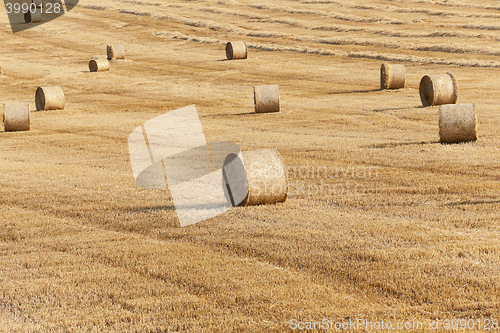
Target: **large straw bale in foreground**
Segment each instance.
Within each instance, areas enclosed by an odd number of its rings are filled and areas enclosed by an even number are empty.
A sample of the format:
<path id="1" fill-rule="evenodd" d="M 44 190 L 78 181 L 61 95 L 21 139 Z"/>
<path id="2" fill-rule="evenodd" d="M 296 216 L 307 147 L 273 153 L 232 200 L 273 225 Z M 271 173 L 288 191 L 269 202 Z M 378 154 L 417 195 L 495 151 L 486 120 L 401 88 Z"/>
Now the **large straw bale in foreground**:
<path id="1" fill-rule="evenodd" d="M 473 141 L 477 140 L 477 122 L 475 108 L 474 104 L 448 104 L 439 106 L 439 129 L 440 141 L 443 143 L 455 143 Z"/>
<path id="2" fill-rule="evenodd" d="M 6 132 L 13 131 L 30 131 L 30 121 L 29 102 L 8 102 L 4 104 L 4 116 L 3 114 L 4 129 Z"/>

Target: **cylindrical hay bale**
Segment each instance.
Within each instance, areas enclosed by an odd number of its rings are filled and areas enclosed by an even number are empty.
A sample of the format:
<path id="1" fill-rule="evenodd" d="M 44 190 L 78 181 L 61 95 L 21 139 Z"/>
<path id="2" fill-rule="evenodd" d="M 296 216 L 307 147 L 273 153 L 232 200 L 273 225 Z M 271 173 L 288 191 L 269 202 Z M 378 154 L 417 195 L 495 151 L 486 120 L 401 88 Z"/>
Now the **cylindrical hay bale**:
<path id="1" fill-rule="evenodd" d="M 24 12 L 24 17 L 25 23 L 38 23 L 42 21 L 42 10 L 41 10 L 37 8 L 32 13 L 29 9 L 25 14 Z"/>
<path id="2" fill-rule="evenodd" d="M 65 105 L 65 98 L 63 90 L 60 86 L 49 86 L 45 87 L 38 87 L 35 94 L 35 98 L 36 106 L 37 110 L 51 110 L 64 109 Z"/>
<path id="3" fill-rule="evenodd" d="M 421 101 L 424 107 L 436 105 L 451 104 L 456 104 L 458 97 L 458 89 L 455 77 L 450 72 L 445 74 L 431 75 L 430 76 L 426 75 L 421 79 L 419 89 Z"/>
<path id="4" fill-rule="evenodd" d="M 4 113 L 3 118 L 4 124 L 4 128 L 6 132 L 13 131 L 30 131 L 30 123 L 29 102 L 9 102 L 4 104 Z"/>
<path id="5" fill-rule="evenodd" d="M 264 85 L 260 86 L 254 86 L 254 104 L 256 113 L 264 113 L 277 112 L 280 110 L 279 103 L 279 92 L 278 85 Z"/>
<path id="6" fill-rule="evenodd" d="M 99 58 L 97 59 L 93 59 L 89 61 L 89 68 L 90 72 L 95 72 L 108 71 L 110 66 L 110 64 L 108 60 L 104 58 Z"/>
<path id="7" fill-rule="evenodd" d="M 241 59 L 247 59 L 248 52 L 247 49 L 246 43 L 243 41 L 231 41 L 233 42 L 228 42 L 226 45 L 226 56 L 228 60 Z"/>
<path id="8" fill-rule="evenodd" d="M 42 8 L 43 6 L 43 0 L 32 0 L 31 3 L 34 3 L 37 9 L 38 8 Z"/>
<path id="9" fill-rule="evenodd" d="M 380 79 L 381 89 L 399 89 L 404 88 L 405 84 L 405 70 L 404 65 L 396 64 L 389 64 L 385 63 L 381 65 L 380 75 Z"/>
<path id="10" fill-rule="evenodd" d="M 230 191 L 231 200 L 235 206 L 246 206 L 284 202 L 287 197 L 287 182 L 284 162 L 278 151 L 274 149 L 266 149 L 262 150 L 247 151 L 236 154 L 232 153 L 227 156 L 224 163 L 223 172 L 226 183 Z"/>
<path id="11" fill-rule="evenodd" d="M 455 143 L 473 141 L 477 140 L 477 123 L 475 109 L 475 104 L 447 104 L 439 106 L 439 129 L 440 141 L 443 143 Z"/>
<path id="12" fill-rule="evenodd" d="M 108 45 L 107 48 L 107 56 L 108 60 L 121 59 L 125 59 L 125 54 L 123 45 L 119 44 L 121 45 Z"/>

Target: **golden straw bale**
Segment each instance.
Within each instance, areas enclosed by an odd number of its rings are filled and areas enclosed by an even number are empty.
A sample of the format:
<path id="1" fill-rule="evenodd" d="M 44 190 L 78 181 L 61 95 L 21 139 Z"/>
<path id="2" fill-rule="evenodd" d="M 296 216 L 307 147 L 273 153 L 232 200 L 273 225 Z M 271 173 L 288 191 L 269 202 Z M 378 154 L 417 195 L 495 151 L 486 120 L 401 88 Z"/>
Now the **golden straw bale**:
<path id="1" fill-rule="evenodd" d="M 278 85 L 263 85 L 259 86 L 254 86 L 254 105 L 256 113 L 264 113 L 277 112 L 280 110 L 279 101 L 279 92 Z"/>
<path id="2" fill-rule="evenodd" d="M 247 49 L 246 43 L 243 41 L 231 41 L 233 42 L 228 42 L 226 45 L 226 56 L 228 60 L 243 59 L 247 59 L 248 52 Z"/>
<path id="3" fill-rule="evenodd" d="M 381 65 L 380 76 L 380 81 L 381 89 L 397 89 L 404 88 L 405 84 L 405 69 L 404 65 L 396 64 L 389 64 L 385 63 Z"/>
<path id="4" fill-rule="evenodd" d="M 6 132 L 13 131 L 30 131 L 30 121 L 29 102 L 8 102 L 4 104 L 4 114 L 3 116 L 4 128 Z"/>
<path id="5" fill-rule="evenodd" d="M 31 12 L 29 9 L 25 14 L 24 12 L 24 19 L 25 23 L 38 23 L 42 21 L 42 10 L 38 8 L 36 8 L 35 11 Z"/>
<path id="6" fill-rule="evenodd" d="M 282 202 L 286 200 L 288 187 L 284 162 L 278 151 L 274 149 L 262 149 L 264 150 L 247 151 L 236 154 L 232 153 L 227 156 L 224 162 L 223 173 L 230 192 L 231 198 L 234 206 L 247 206 Z"/>
<path id="7" fill-rule="evenodd" d="M 100 58 L 96 59 L 93 59 L 89 61 L 89 68 L 90 72 L 95 72 L 108 71 L 110 67 L 110 62 L 105 58 Z"/>
<path id="8" fill-rule="evenodd" d="M 455 143 L 473 141 L 477 140 L 477 122 L 475 108 L 475 104 L 447 104 L 439 106 L 439 129 L 440 141 L 443 143 Z"/>
<path id="9" fill-rule="evenodd" d="M 49 110 L 64 109 L 65 105 L 65 98 L 63 90 L 60 86 L 47 86 L 43 87 L 38 87 L 35 94 L 36 110 Z"/>
<path id="10" fill-rule="evenodd" d="M 458 97 L 458 89 L 455 77 L 450 72 L 445 74 L 431 75 L 430 76 L 426 75 L 421 79 L 419 89 L 421 101 L 424 107 L 436 105 L 451 104 L 456 104 Z"/>
<path id="11" fill-rule="evenodd" d="M 123 45 L 119 44 L 120 45 L 107 45 L 107 59 L 110 60 L 121 59 L 125 59 L 125 53 Z"/>

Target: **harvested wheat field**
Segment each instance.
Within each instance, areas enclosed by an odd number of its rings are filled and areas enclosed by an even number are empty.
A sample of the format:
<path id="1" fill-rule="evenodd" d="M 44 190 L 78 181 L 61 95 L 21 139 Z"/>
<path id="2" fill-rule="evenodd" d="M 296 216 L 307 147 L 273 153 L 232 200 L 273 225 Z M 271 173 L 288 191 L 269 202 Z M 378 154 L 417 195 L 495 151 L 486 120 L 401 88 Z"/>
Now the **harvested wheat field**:
<path id="1" fill-rule="evenodd" d="M 284 332 L 304 329 L 362 331 L 387 329 L 415 331 L 452 328 L 469 331 L 496 330 L 500 316 L 500 9 L 499 1 L 431 0 L 370 1 L 310 0 L 171 0 L 83 0 L 62 18 L 13 34 L 4 11 L 0 37 L 1 102 L 30 102 L 31 131 L 5 132 L 0 124 L 0 332 Z M 275 148 L 285 160 L 289 195 L 283 203 L 233 208 L 221 215 L 181 228 L 169 190 L 142 190 L 133 179 L 127 140 L 130 133 L 146 121 L 173 110 L 195 103 L 207 141 L 236 143 L 244 151 Z M 439 143 L 439 106 L 422 107 L 418 88 L 422 76 L 453 73 L 458 85 L 458 103 L 474 103 L 477 120 L 477 141 L 454 144 Z M 253 86 L 279 85 L 280 112 L 254 113 Z M 35 90 L 50 85 L 64 89 L 65 104 L 62 110 L 35 111 Z M 405 88 L 380 90 L 380 67 L 384 63 L 405 65 Z M 89 72 L 89 60 L 106 56 L 106 45 L 124 45 L 125 59 L 111 60 L 109 71 Z M 226 61 L 226 42 L 244 40 L 248 48 L 248 59 Z"/>

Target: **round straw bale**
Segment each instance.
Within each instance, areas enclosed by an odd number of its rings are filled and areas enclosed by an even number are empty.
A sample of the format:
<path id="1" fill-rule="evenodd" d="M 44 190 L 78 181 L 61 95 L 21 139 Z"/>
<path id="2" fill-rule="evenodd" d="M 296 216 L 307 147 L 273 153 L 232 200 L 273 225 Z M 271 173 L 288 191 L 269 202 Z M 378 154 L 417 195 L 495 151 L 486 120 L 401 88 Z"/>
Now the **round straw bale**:
<path id="1" fill-rule="evenodd" d="M 248 53 L 246 43 L 243 41 L 231 41 L 233 42 L 228 42 L 226 45 L 226 56 L 228 60 L 243 59 L 247 59 L 247 55 Z"/>
<path id="2" fill-rule="evenodd" d="M 245 206 L 276 203 L 285 201 L 287 197 L 287 182 L 284 162 L 278 151 L 274 149 L 263 149 L 265 150 L 246 151 L 239 154 L 232 153 L 227 156 L 224 162 L 223 175 L 229 190 L 232 202 L 234 206 Z"/>
<path id="3" fill-rule="evenodd" d="M 440 141 L 443 143 L 454 143 L 472 141 L 477 140 L 477 123 L 475 109 L 475 104 L 447 104 L 439 106 L 439 129 Z"/>
<path id="4" fill-rule="evenodd" d="M 456 104 L 458 97 L 458 89 L 455 77 L 450 72 L 445 74 L 431 75 L 430 76 L 426 75 L 421 79 L 419 89 L 421 101 L 424 107 L 436 105 L 451 104 Z"/>
<path id="5" fill-rule="evenodd" d="M 13 131 L 30 131 L 30 121 L 29 102 L 8 102 L 4 104 L 4 113 L 3 118 L 4 124 L 4 128 L 6 132 Z"/>
<path id="6" fill-rule="evenodd" d="M 25 14 L 24 12 L 24 17 L 25 23 L 38 23 L 42 21 L 42 11 L 37 8 L 36 7 L 34 12 L 31 12 L 29 9 Z"/>
<path id="7" fill-rule="evenodd" d="M 123 45 L 119 44 L 121 45 L 107 45 L 107 56 L 108 60 L 121 59 L 125 59 L 125 53 Z"/>
<path id="8" fill-rule="evenodd" d="M 254 86 L 254 104 L 256 113 L 262 113 L 277 112 L 280 110 L 279 103 L 279 92 L 278 85 L 264 85 L 260 86 Z"/>
<path id="9" fill-rule="evenodd" d="M 99 58 L 97 59 L 93 59 L 89 61 L 89 68 L 90 72 L 95 72 L 108 71 L 110 66 L 110 65 L 109 61 L 105 58 Z"/>
<path id="10" fill-rule="evenodd" d="M 60 86 L 48 86 L 44 87 L 38 87 L 35 94 L 36 110 L 49 110 L 64 109 L 65 105 L 65 98 L 63 90 Z"/>
<path id="11" fill-rule="evenodd" d="M 397 89 L 404 88 L 405 84 L 405 70 L 404 65 L 396 64 L 392 64 L 383 63 L 381 66 L 380 75 L 380 79 L 381 89 Z"/>
<path id="12" fill-rule="evenodd" d="M 31 3 L 34 3 L 37 9 L 38 8 L 42 8 L 43 4 L 43 0 L 32 0 Z"/>

